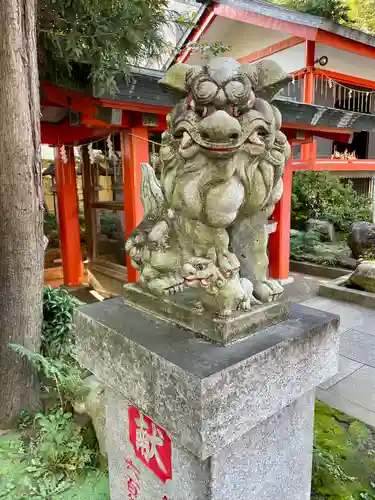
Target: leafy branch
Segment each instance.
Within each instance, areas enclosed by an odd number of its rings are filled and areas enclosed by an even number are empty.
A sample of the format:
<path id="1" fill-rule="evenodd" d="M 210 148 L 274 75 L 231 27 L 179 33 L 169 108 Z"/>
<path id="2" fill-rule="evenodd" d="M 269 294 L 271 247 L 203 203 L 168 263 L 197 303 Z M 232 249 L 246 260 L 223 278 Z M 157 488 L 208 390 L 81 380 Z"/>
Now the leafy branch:
<path id="1" fill-rule="evenodd" d="M 179 25 L 192 26 L 195 21 L 195 12 L 179 12 L 169 9 L 167 0 L 73 0 L 40 0 L 38 11 L 38 50 L 41 78 L 52 82 L 73 86 L 84 87 L 91 84 L 102 92 L 113 92 L 117 90 L 116 77 L 120 75 L 128 75 L 130 66 L 135 65 L 147 66 L 151 61 L 156 61 L 172 51 L 173 47 L 164 39 L 165 28 Z"/>

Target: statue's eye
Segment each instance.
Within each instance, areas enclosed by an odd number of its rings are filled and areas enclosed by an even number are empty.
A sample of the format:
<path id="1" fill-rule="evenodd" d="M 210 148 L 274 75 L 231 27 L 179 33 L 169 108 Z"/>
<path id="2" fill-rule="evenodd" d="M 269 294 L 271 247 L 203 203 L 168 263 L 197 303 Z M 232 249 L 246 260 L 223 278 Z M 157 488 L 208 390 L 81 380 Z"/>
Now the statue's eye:
<path id="1" fill-rule="evenodd" d="M 225 87 L 225 91 L 228 101 L 232 103 L 244 103 L 248 100 L 251 90 L 250 86 L 247 81 L 246 84 L 241 81 L 237 80 L 233 80 L 228 82 Z"/>
<path id="2" fill-rule="evenodd" d="M 206 106 L 196 106 L 195 111 L 203 118 L 205 118 L 207 116 L 208 112 L 208 110 Z"/>
<path id="3" fill-rule="evenodd" d="M 219 90 L 217 85 L 213 82 L 209 80 L 199 80 L 195 83 L 193 91 L 195 100 L 202 104 L 206 104 L 212 101 L 215 97 Z"/>
<path id="4" fill-rule="evenodd" d="M 264 139 L 268 136 L 268 132 L 265 128 L 261 127 L 257 132 L 258 136 L 259 136 Z"/>
<path id="5" fill-rule="evenodd" d="M 195 265 L 195 268 L 198 270 L 202 270 L 204 269 L 204 265 L 200 263 L 199 263 Z"/>

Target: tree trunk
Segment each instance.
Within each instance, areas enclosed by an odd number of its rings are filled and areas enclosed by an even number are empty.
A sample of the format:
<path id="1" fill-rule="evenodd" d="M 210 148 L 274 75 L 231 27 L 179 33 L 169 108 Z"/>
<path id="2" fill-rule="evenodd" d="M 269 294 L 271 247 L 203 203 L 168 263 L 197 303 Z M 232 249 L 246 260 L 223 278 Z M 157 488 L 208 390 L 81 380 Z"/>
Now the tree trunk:
<path id="1" fill-rule="evenodd" d="M 39 398 L 37 379 L 29 363 L 9 348 L 9 343 L 20 344 L 32 350 L 38 350 L 40 346 L 42 313 L 43 271 L 43 205 L 40 148 L 40 111 L 36 40 L 36 5 L 34 0 L 0 0 L 0 210 L 0 429 L 6 429 L 14 424 L 22 409 L 31 411 L 38 406 Z"/>

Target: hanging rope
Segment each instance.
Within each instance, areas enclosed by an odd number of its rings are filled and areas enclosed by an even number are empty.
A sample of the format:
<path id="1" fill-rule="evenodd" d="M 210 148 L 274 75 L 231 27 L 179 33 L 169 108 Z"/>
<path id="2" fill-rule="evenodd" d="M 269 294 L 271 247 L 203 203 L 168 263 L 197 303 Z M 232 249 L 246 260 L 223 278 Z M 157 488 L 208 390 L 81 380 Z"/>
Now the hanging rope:
<path id="1" fill-rule="evenodd" d="M 356 89 L 335 80 L 328 75 L 324 74 L 324 70 L 316 69 L 315 88 L 315 94 L 321 93 L 319 94 L 329 100 L 332 98 L 332 105 L 334 108 L 337 103 L 345 103 L 345 109 L 351 111 L 363 113 L 371 113 L 375 112 L 375 90 L 362 90 Z M 297 87 L 300 89 L 303 81 L 303 74 L 296 75 L 293 75 L 293 80 L 288 85 L 283 94 L 294 100 L 302 98 L 295 95 Z"/>
<path id="2" fill-rule="evenodd" d="M 315 74 L 319 75 L 330 82 L 331 82 L 332 86 L 340 87 L 350 91 L 361 93 L 366 95 L 367 94 L 371 95 L 369 94 L 375 95 L 375 90 L 363 90 L 363 91 L 356 89 L 354 89 L 335 80 L 326 75 L 323 70 L 318 70 Z"/>

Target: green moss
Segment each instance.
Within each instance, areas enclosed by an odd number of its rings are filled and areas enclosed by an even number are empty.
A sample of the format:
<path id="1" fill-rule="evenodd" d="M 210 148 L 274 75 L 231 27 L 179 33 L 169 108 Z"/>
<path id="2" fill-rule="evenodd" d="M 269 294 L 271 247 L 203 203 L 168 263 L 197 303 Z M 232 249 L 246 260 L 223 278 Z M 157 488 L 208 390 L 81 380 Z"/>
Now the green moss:
<path id="1" fill-rule="evenodd" d="M 316 408 L 314 438 L 314 454 L 312 488 L 312 498 L 324 500 L 375 500 L 375 430 L 349 416 L 329 407 L 321 402 L 316 402 Z"/>

